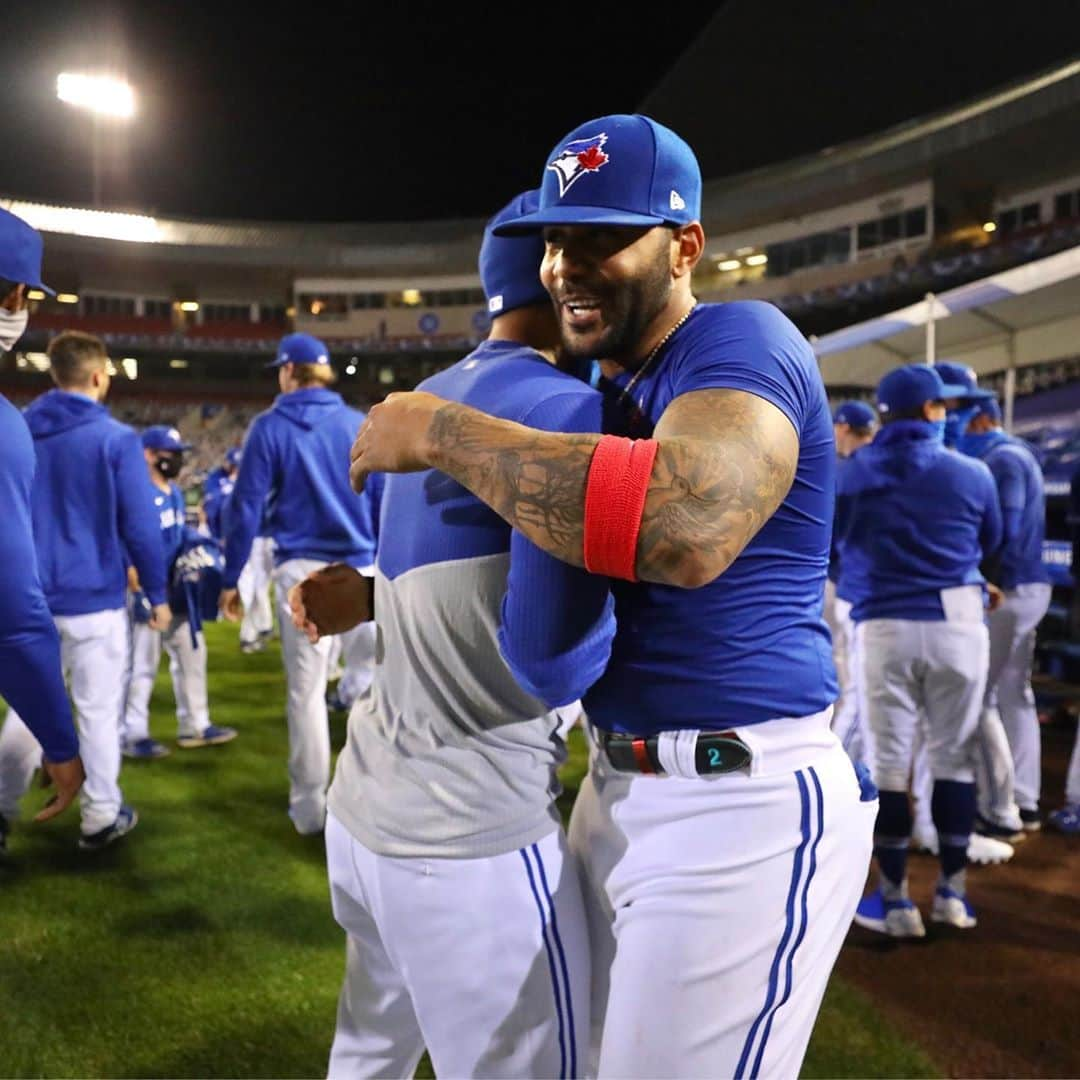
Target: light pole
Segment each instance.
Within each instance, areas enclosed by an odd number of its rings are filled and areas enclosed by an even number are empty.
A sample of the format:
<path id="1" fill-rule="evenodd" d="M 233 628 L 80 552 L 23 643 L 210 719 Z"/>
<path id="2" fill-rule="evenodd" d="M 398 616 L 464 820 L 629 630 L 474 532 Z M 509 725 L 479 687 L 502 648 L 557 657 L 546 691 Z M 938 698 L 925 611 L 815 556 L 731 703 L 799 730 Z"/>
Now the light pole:
<path id="1" fill-rule="evenodd" d="M 128 121 L 134 116 L 136 109 L 134 90 L 126 80 L 108 75 L 94 75 L 64 72 L 57 77 L 57 96 L 61 101 L 92 113 L 92 172 L 93 206 L 101 206 L 102 196 L 102 123 L 107 120 Z"/>

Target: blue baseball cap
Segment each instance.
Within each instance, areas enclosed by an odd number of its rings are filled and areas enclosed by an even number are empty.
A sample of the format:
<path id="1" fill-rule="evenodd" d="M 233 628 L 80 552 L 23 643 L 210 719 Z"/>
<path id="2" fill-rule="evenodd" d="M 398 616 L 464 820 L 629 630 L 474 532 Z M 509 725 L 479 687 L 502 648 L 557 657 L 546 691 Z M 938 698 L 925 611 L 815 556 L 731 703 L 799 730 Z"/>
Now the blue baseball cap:
<path id="1" fill-rule="evenodd" d="M 993 422 L 1002 423 L 1002 412 L 999 403 L 995 396 L 990 397 L 979 401 L 976 411 L 976 416 L 984 415 L 990 418 Z"/>
<path id="2" fill-rule="evenodd" d="M 842 423 L 857 428 L 863 428 L 873 426 L 877 421 L 877 415 L 872 407 L 865 402 L 854 400 L 844 402 L 838 406 L 833 415 L 833 420 L 836 425 Z"/>
<path id="3" fill-rule="evenodd" d="M 268 368 L 280 367 L 287 363 L 304 364 L 330 364 L 329 351 L 325 343 L 311 335 L 304 333 L 294 333 L 284 337 L 280 342 L 275 360 L 267 364 Z"/>
<path id="4" fill-rule="evenodd" d="M 41 281 L 41 267 L 43 251 L 43 242 L 40 233 L 22 219 L 0 207 L 0 277 L 12 282 L 41 290 L 54 296 L 55 292 Z"/>
<path id="5" fill-rule="evenodd" d="M 544 243 L 538 232 L 506 237 L 496 235 L 493 230 L 500 222 L 516 219 L 536 211 L 539 205 L 539 190 L 531 190 L 519 195 L 502 208 L 487 224 L 479 254 L 479 271 L 490 315 L 497 316 L 520 307 L 551 301 L 538 276 L 544 253 Z"/>
<path id="6" fill-rule="evenodd" d="M 937 361 L 934 365 L 944 382 L 963 388 L 961 393 L 953 395 L 945 395 L 949 398 L 957 397 L 967 399 L 969 403 L 978 400 L 985 400 L 994 396 L 992 392 L 978 387 L 976 374 L 972 368 L 968 366 L 946 361 Z"/>
<path id="7" fill-rule="evenodd" d="M 878 384 L 876 392 L 879 413 L 883 416 L 915 412 L 929 401 L 942 401 L 952 397 L 961 396 L 966 392 L 964 387 L 944 383 L 936 367 L 924 364 L 913 364 L 895 368 L 886 374 Z"/>
<path id="8" fill-rule="evenodd" d="M 226 452 L 224 457 L 226 464 L 233 466 L 238 466 L 241 460 L 242 454 L 241 448 L 237 447 L 231 447 Z"/>
<path id="9" fill-rule="evenodd" d="M 141 435 L 142 444 L 145 449 L 173 452 L 183 452 L 191 449 L 193 444 L 185 443 L 182 439 L 178 430 L 167 425 L 155 425 L 145 429 Z"/>
<path id="10" fill-rule="evenodd" d="M 586 122 L 560 140 L 549 155 L 542 181 L 538 210 L 498 224 L 495 234 L 505 236 L 559 224 L 651 227 L 661 225 L 686 225 L 700 218 L 702 183 L 700 168 L 691 147 L 671 130 L 643 115 L 614 114 Z"/>

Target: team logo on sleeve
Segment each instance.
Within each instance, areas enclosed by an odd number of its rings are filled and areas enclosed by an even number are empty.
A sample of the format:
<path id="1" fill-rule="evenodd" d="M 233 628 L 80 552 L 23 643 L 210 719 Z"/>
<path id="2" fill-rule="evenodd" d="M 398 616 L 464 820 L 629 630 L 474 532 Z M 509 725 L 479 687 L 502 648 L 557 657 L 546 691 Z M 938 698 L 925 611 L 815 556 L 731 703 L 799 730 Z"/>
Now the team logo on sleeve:
<path id="1" fill-rule="evenodd" d="M 565 146 L 546 168 L 556 173 L 560 188 L 560 197 L 563 197 L 573 184 L 582 176 L 589 172 L 596 172 L 611 159 L 602 149 L 608 138 L 604 132 L 594 137 L 572 141 Z"/>

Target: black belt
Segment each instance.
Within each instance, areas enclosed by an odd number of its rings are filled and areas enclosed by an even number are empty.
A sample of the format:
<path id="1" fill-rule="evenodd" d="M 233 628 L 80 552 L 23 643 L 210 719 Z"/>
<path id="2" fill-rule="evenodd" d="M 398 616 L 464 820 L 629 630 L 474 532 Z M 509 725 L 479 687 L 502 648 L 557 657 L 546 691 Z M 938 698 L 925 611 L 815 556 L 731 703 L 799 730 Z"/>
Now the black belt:
<path id="1" fill-rule="evenodd" d="M 659 737 L 655 735 L 644 737 L 596 730 L 599 745 L 613 768 L 619 771 L 646 774 L 665 774 L 658 753 Z M 752 758 L 752 750 L 732 731 L 710 732 L 698 732 L 695 748 L 695 768 L 700 775 L 711 775 L 735 772 L 747 766 Z"/>

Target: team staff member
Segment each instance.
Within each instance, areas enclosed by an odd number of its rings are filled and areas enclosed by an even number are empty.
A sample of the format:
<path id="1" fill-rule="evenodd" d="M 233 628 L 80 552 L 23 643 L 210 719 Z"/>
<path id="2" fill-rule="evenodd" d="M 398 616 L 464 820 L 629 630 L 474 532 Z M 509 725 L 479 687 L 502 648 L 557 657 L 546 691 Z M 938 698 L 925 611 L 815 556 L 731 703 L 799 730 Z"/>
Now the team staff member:
<path id="1" fill-rule="evenodd" d="M 855 651 L 855 626 L 850 614 L 852 599 L 844 585 L 835 532 L 830 554 L 829 571 L 825 589 L 824 617 L 832 635 L 832 648 L 839 686 L 839 694 L 833 711 L 832 726 L 852 760 L 865 764 L 872 772 L 872 740 L 866 725 L 865 710 L 859 707 L 858 663 Z M 877 429 L 877 414 L 866 402 L 852 400 L 842 403 L 833 414 L 833 427 L 837 453 L 837 474 L 841 473 L 853 455 L 872 440 Z"/>
<path id="2" fill-rule="evenodd" d="M 589 1029 L 589 955 L 579 878 L 555 809 L 556 771 L 566 756 L 558 707 L 574 699 L 604 670 L 615 628 L 609 583 L 543 554 L 461 486 L 443 474 L 429 471 L 390 478 L 385 489 L 375 586 L 381 650 L 372 693 L 355 707 L 331 792 L 327 829 L 328 867 L 335 915 L 348 934 L 347 965 L 329 1071 L 330 1076 L 411 1076 L 426 1044 L 438 1075 L 524 1077 L 581 1075 Z M 584 383 L 555 369 L 539 351 L 555 347 L 559 331 L 536 270 L 543 250 L 539 238 L 496 239 L 488 224 L 478 266 L 493 319 L 489 339 L 461 361 L 421 385 L 443 395 L 491 408 L 503 416 L 561 430 L 599 429 L 602 398 Z M 537 201 L 534 191 L 514 199 L 492 222 L 517 216 Z M 293 594 L 301 627 L 310 580 Z"/>
<path id="3" fill-rule="evenodd" d="M 369 499 L 353 495 L 343 462 L 365 416 L 329 389 L 335 377 L 326 345 L 308 334 L 291 334 L 281 340 L 274 363 L 281 392 L 270 409 L 256 417 L 246 435 L 239 471 L 226 513 L 226 565 L 221 605 L 226 618 L 238 622 L 242 612 L 237 585 L 268 503 L 267 524 L 275 545 L 275 572 L 286 679 L 289 735 L 290 818 L 301 835 L 321 833 L 324 827 L 327 789 L 330 778 L 330 740 L 325 697 L 331 639 L 312 643 L 292 626 L 287 597 L 289 589 L 319 567 L 336 561 L 367 569 L 374 561 L 374 536 Z M 370 631 L 351 631 L 343 643 L 346 667 L 355 662 L 354 652 L 369 653 Z"/>
<path id="4" fill-rule="evenodd" d="M 152 630 L 140 614 L 146 607 L 136 572 L 132 571 L 131 664 L 125 705 L 122 748 L 126 756 L 138 759 L 152 759 L 168 755 L 168 748 L 149 735 L 149 702 L 163 647 L 167 653 L 176 706 L 177 744 L 182 750 L 231 742 L 237 730 L 210 723 L 207 684 L 207 649 L 201 629 L 193 633 L 186 612 L 173 611 L 169 626 L 160 634 Z M 184 452 L 192 447 L 183 442 L 177 429 L 157 424 L 144 430 L 141 439 L 160 523 L 167 576 L 182 548 L 185 540 L 185 501 L 181 489 L 171 480 L 181 472 Z"/>
<path id="5" fill-rule="evenodd" d="M 80 848 L 101 848 L 129 832 L 139 820 L 134 809 L 124 804 L 118 781 L 121 761 L 120 732 L 128 642 L 126 552 L 135 566 L 152 607 L 150 627 L 162 630 L 169 622 L 162 544 L 140 440 L 132 429 L 112 419 L 102 403 L 109 389 L 106 350 L 100 339 L 74 330 L 55 337 L 47 349 L 56 388 L 34 401 L 24 413 L 36 446 L 37 474 L 32 492 L 33 529 L 45 595 L 60 634 L 63 664 L 71 687 L 86 778 L 80 799 L 82 818 Z M 12 764 L 24 759 L 27 734 L 21 718 L 9 712 L 0 757 L 0 806 L 8 805 L 12 787 L 21 795 L 30 782 L 30 771 Z"/>
<path id="6" fill-rule="evenodd" d="M 853 607 L 868 717 L 875 741 L 875 779 L 880 792 L 880 811 L 874 836 L 880 887 L 861 902 L 855 919 L 860 925 L 898 937 L 919 937 L 925 933 L 919 910 L 908 896 L 906 863 L 913 825 L 907 790 L 920 711 L 925 715 L 930 770 L 933 777 L 932 815 L 939 839 L 941 873 L 934 899 L 932 918 L 964 929 L 975 925 L 974 912 L 966 897 L 965 866 L 975 812 L 973 744 L 985 687 L 988 641 L 984 619 L 982 557 L 998 549 L 1002 521 L 993 480 L 986 466 L 944 448 L 945 399 L 955 393 L 929 365 L 910 365 L 892 370 L 879 384 L 876 397 L 884 426 L 872 444 L 858 453 L 839 480 L 837 525 L 841 561 L 856 596 Z"/>
<path id="7" fill-rule="evenodd" d="M 677 135 L 646 117 L 615 115 L 588 122 L 561 140 L 546 163 L 539 210 L 503 230 L 543 230 L 546 248 L 540 274 L 556 307 L 564 350 L 572 359 L 614 361 L 620 368 L 622 427 L 636 438 L 549 433 L 424 393 L 395 395 L 372 411 L 352 453 L 355 486 L 371 471 L 437 468 L 468 488 L 535 544 L 564 561 L 615 578 L 617 628 L 609 666 L 583 699 L 597 748 L 576 804 L 571 832 L 596 900 L 595 971 L 614 945 L 598 1072 L 611 1076 L 797 1074 L 825 987 L 866 876 L 876 804 L 829 727 L 836 686 L 822 604 L 833 516 L 835 451 L 827 400 L 812 352 L 801 334 L 775 307 L 755 302 L 697 305 L 690 274 L 704 252 L 700 172 L 692 150 Z"/>
<path id="8" fill-rule="evenodd" d="M 1027 446 L 1002 431 L 1000 407 L 994 398 L 982 401 L 956 447 L 963 453 L 983 461 L 989 468 L 997 485 L 1003 520 L 1003 542 L 992 566 L 993 581 L 1004 593 L 1002 601 L 989 615 L 990 647 L 985 709 L 1001 717 L 985 718 L 1004 725 L 1015 771 L 1015 802 L 1019 809 L 1019 822 L 1001 816 L 1002 809 L 1015 815 L 1011 797 L 1003 809 L 991 790 L 979 791 L 983 824 L 992 834 L 1014 830 L 1018 824 L 1026 832 L 1040 829 L 1039 801 L 1041 785 L 1041 735 L 1030 678 L 1034 656 L 1036 629 L 1049 608 L 1052 589 L 1043 558 L 1046 512 L 1041 468 Z M 993 778 L 994 769 L 988 769 L 987 778 Z"/>
<path id="9" fill-rule="evenodd" d="M 21 414 L 0 394 L 0 504 L 5 510 L 0 522 L 0 695 L 21 714 L 44 754 L 44 768 L 56 786 L 56 798 L 35 817 L 41 821 L 62 812 L 75 798 L 84 778 L 78 743 L 61 669 L 59 637 L 46 603 L 39 576 L 31 523 L 31 491 L 36 467 L 32 439 Z M 39 233 L 16 216 L 0 208 L 0 356 L 12 349 L 25 331 L 28 319 L 26 294 L 28 287 L 51 291 L 41 281 L 42 240 Z M 9 819 L 15 815 L 17 806 L 0 804 L 0 855 L 5 851 Z"/>

